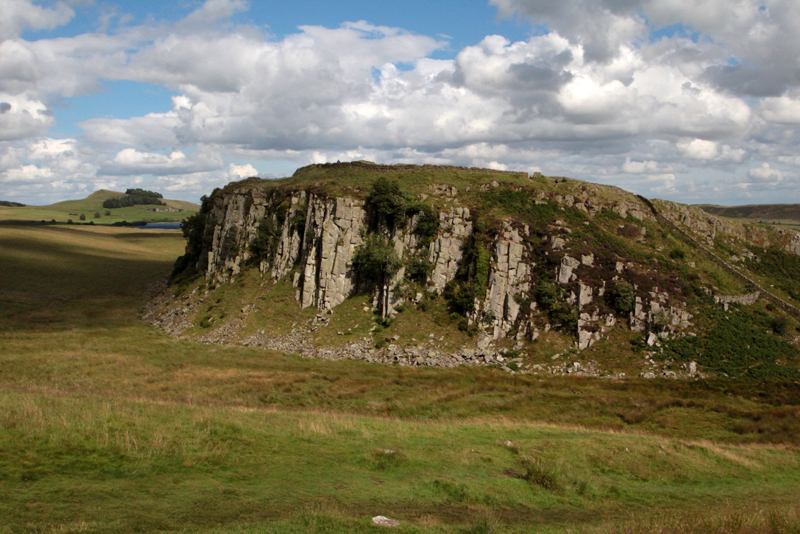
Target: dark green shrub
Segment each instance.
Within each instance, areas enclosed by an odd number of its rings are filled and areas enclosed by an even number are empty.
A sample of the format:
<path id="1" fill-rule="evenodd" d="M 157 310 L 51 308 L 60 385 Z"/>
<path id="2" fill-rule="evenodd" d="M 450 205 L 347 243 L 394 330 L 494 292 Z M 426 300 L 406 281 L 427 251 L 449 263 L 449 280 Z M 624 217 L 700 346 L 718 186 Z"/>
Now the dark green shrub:
<path id="1" fill-rule="evenodd" d="M 173 268 L 170 276 L 173 278 L 187 269 L 191 262 L 192 258 L 187 254 L 185 254 L 178 257 L 173 266 Z"/>
<path id="2" fill-rule="evenodd" d="M 294 231 L 298 234 L 302 236 L 304 234 L 307 216 L 307 205 L 303 204 L 295 211 L 292 222 L 292 226 Z"/>
<path id="3" fill-rule="evenodd" d="M 640 353 L 649 347 L 647 345 L 645 339 L 641 337 L 637 337 L 630 341 L 631 348 L 634 353 Z"/>
<path id="4" fill-rule="evenodd" d="M 635 306 L 635 292 L 633 286 L 627 282 L 620 280 L 615 282 L 608 292 L 607 292 L 609 303 L 617 312 L 624 314 L 632 312 Z"/>
<path id="5" fill-rule="evenodd" d="M 560 325 L 562 329 L 571 332 L 577 330 L 579 314 L 577 308 L 574 307 L 565 302 L 562 302 L 557 304 L 550 310 L 549 317 L 556 325 Z"/>
<path id="6" fill-rule="evenodd" d="M 781 336 L 786 334 L 788 330 L 789 324 L 787 317 L 783 316 L 779 316 L 771 320 L 771 325 L 773 332 Z"/>
<path id="7" fill-rule="evenodd" d="M 433 239 L 438 231 L 439 221 L 439 212 L 427 203 L 415 202 L 408 205 L 406 209 L 406 216 L 412 216 L 419 213 L 419 218 L 413 232 L 419 238 L 421 246 L 427 246 Z"/>
<path id="8" fill-rule="evenodd" d="M 372 208 L 379 219 L 383 218 L 389 227 L 393 228 L 404 219 L 406 207 L 408 201 L 406 197 L 400 189 L 399 184 L 396 180 L 391 180 L 384 177 L 380 177 L 373 184 L 370 192 L 366 200 L 366 204 Z"/>
<path id="9" fill-rule="evenodd" d="M 672 259 L 679 260 L 683 260 L 685 257 L 685 253 L 683 249 L 677 248 L 675 248 L 670 251 L 669 256 Z"/>
<path id="10" fill-rule="evenodd" d="M 402 264 L 392 243 L 382 236 L 373 234 L 368 236 L 365 242 L 356 248 L 353 259 L 353 267 L 359 277 L 372 283 L 379 282 L 383 283 L 393 277 L 400 268 Z"/>
<path id="11" fill-rule="evenodd" d="M 282 227 L 287 217 L 290 206 L 290 200 L 286 199 L 277 206 L 275 213 L 275 217 L 277 221 L 277 226 Z"/>
<path id="12" fill-rule="evenodd" d="M 185 258 L 179 258 L 173 270 L 173 278 L 185 270 L 190 268 L 194 272 L 200 263 L 199 268 L 203 269 L 202 261 L 204 254 L 210 247 L 212 243 L 216 221 L 208 214 L 211 208 L 211 202 L 207 196 L 202 196 L 201 201 L 201 208 L 198 213 L 182 220 L 181 231 L 186 241 Z M 183 266 L 183 269 L 178 270 L 179 266 Z"/>
<path id="13" fill-rule="evenodd" d="M 433 270 L 434 265 L 423 251 L 416 255 L 410 257 L 405 273 L 406 279 L 417 282 L 424 285 Z"/>
<path id="14" fill-rule="evenodd" d="M 385 328 L 390 328 L 394 321 L 394 319 L 388 316 L 384 318 L 379 317 L 375 317 L 374 320 L 380 327 Z"/>
<path id="15" fill-rule="evenodd" d="M 236 257 L 239 253 L 239 227 L 230 227 L 222 240 L 222 244 L 220 250 L 220 254 L 224 257 Z"/>
<path id="16" fill-rule="evenodd" d="M 270 218 L 264 218 L 258 225 L 256 234 L 250 246 L 250 250 L 252 255 L 251 260 L 255 263 L 259 263 L 263 261 L 271 262 L 273 259 L 280 241 L 281 233 Z"/>
<path id="17" fill-rule="evenodd" d="M 445 286 L 444 295 L 453 311 L 462 315 L 466 315 L 475 311 L 476 287 L 474 283 L 460 283 L 456 280 L 452 280 Z"/>
<path id="18" fill-rule="evenodd" d="M 86 216 L 85 214 L 81 214 L 79 217 L 79 218 L 81 221 L 85 221 L 86 220 Z"/>
<path id="19" fill-rule="evenodd" d="M 522 478 L 532 485 L 538 486 L 549 491 L 558 491 L 561 487 L 559 473 L 556 467 L 540 458 L 536 458 L 529 456 L 520 456 L 519 460 L 523 468 Z"/>
<path id="20" fill-rule="evenodd" d="M 536 301 L 543 310 L 548 311 L 554 306 L 559 297 L 559 288 L 554 284 L 546 280 L 540 280 L 534 289 L 534 293 Z"/>
<path id="21" fill-rule="evenodd" d="M 95 212 L 94 217 L 95 218 L 101 218 L 101 214 L 99 212 Z"/>

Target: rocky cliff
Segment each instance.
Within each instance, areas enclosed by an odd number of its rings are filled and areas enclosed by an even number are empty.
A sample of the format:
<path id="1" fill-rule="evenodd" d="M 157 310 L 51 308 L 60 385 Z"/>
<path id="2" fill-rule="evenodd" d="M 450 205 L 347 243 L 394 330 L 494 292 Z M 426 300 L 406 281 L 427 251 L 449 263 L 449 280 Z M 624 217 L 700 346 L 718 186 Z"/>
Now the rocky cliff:
<path id="1" fill-rule="evenodd" d="M 449 286 L 474 286 L 474 301 L 461 306 L 468 328 L 477 333 L 478 347 L 485 347 L 501 338 L 532 342 L 543 332 L 558 327 L 573 332 L 579 349 L 589 347 L 620 321 L 636 331 L 658 330 L 659 335 L 679 334 L 691 324 L 684 296 L 669 277 L 653 271 L 646 261 L 631 261 L 619 246 L 619 233 L 645 243 L 649 225 L 655 224 L 651 210 L 637 198 L 623 191 L 574 181 L 550 182 L 543 188 L 516 173 L 493 173 L 484 180 L 469 180 L 462 186 L 432 182 L 408 201 L 427 203 L 436 210 L 439 225 L 424 244 L 418 237 L 419 216 L 411 216 L 405 224 L 391 227 L 376 219 L 375 208 L 365 200 L 364 190 L 336 196 L 310 188 L 252 180 L 214 193 L 206 206 L 212 238 L 197 261 L 207 279 L 221 284 L 235 279 L 248 262 L 274 280 L 290 276 L 299 306 L 329 311 L 357 292 L 373 289 L 372 305 L 383 316 L 394 316 L 396 307 L 406 300 L 418 302 L 425 293 L 443 294 Z M 381 287 L 375 288 L 354 269 L 354 255 L 370 233 L 377 233 L 389 240 L 403 266 Z M 477 247 L 486 252 L 486 278 L 477 285 L 462 273 L 465 247 L 476 238 L 475 226 L 476 213 L 480 211 L 482 228 Z M 631 310 L 609 306 L 605 291 L 618 282 L 630 282 L 636 294 Z M 423 284 L 411 284 L 405 274 L 411 258 L 427 260 L 429 273 Z M 536 287 L 553 281 L 557 301 L 544 310 L 537 306 Z M 518 212 L 502 218 L 504 197 L 519 205 Z M 259 239 L 267 241 L 266 251 L 256 246 Z M 265 225 L 271 228 L 266 238 L 261 234 Z M 413 166 L 404 166 L 404 175 L 414 171 Z M 659 287 L 657 280 L 664 280 L 668 288 Z"/>
<path id="2" fill-rule="evenodd" d="M 189 224 L 187 252 L 175 269 L 201 273 L 205 281 L 189 296 L 166 298 L 148 312 L 151 321 L 178 335 L 190 335 L 208 342 L 238 343 L 326 358 L 357 358 L 408 365 L 508 365 L 509 353 L 557 358 L 565 350 L 580 352 L 595 346 L 600 340 L 623 339 L 646 346 L 646 364 L 652 367 L 663 342 L 698 335 L 697 313 L 713 302 L 751 306 L 760 298 L 771 297 L 768 285 L 753 293 L 754 284 L 738 270 L 759 260 L 759 248 L 800 254 L 800 240 L 796 233 L 721 221 L 701 210 L 665 201 L 650 201 L 616 188 L 566 179 L 478 169 L 408 165 L 384 166 L 360 162 L 309 166 L 300 170 L 291 178 L 279 180 L 248 179 L 214 192 Z M 533 363 L 523 358 L 528 368 L 563 373 L 602 374 L 596 362 Z M 226 303 L 221 287 L 232 286 L 256 272 L 260 289 L 237 293 L 239 301 Z M 723 263 L 722 272 L 698 267 L 702 264 Z M 657 369 L 647 367 L 642 374 L 658 377 Z M 310 317 L 291 310 L 315 310 Z M 282 312 L 271 311 L 280 300 Z M 390 328 L 394 319 L 405 326 Z"/>

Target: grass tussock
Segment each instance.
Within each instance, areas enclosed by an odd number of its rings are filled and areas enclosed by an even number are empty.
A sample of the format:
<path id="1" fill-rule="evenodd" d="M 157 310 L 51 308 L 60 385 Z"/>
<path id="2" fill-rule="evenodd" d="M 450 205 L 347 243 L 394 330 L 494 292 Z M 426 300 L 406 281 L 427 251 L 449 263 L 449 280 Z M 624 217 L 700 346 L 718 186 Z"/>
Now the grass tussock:
<path id="1" fill-rule="evenodd" d="M 524 455 L 519 458 L 523 471 L 521 477 L 530 484 L 549 491 L 557 491 L 561 489 L 561 473 L 557 466 L 540 458 Z"/>

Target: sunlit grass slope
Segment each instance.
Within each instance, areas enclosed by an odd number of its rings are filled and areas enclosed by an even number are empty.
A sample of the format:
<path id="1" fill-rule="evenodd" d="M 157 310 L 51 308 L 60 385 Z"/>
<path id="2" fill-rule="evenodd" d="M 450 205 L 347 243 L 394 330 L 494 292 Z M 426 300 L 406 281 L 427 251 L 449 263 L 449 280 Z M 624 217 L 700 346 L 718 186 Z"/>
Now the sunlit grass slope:
<path id="1" fill-rule="evenodd" d="M 144 233 L 109 227 L 42 227 L 2 225 L 0 239 L 0 532 L 243 532 L 376 532 L 369 519 L 380 514 L 402 521 L 397 532 L 656 532 L 659 524 L 676 526 L 671 532 L 703 532 L 704 525 L 723 525 L 727 532 L 796 532 L 800 457 L 797 451 L 800 391 L 793 382 L 540 380 L 487 369 L 416 369 L 352 362 L 319 361 L 237 347 L 209 346 L 171 338 L 137 320 L 149 285 L 169 272 L 184 243 L 177 232 Z"/>

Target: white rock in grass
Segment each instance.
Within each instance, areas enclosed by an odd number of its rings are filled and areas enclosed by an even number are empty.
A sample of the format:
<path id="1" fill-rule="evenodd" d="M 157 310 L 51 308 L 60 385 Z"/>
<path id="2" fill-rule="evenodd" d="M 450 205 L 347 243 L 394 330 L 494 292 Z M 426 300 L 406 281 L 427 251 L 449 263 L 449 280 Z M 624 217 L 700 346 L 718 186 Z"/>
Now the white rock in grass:
<path id="1" fill-rule="evenodd" d="M 393 520 L 383 516 L 377 516 L 372 518 L 373 524 L 380 526 L 392 527 L 396 527 L 400 525 L 400 522 L 396 520 Z"/>

